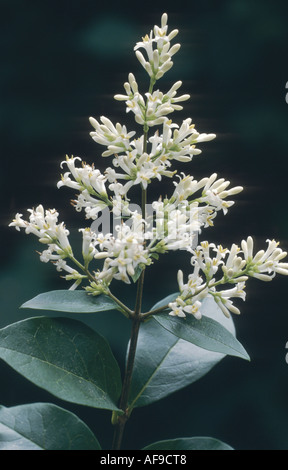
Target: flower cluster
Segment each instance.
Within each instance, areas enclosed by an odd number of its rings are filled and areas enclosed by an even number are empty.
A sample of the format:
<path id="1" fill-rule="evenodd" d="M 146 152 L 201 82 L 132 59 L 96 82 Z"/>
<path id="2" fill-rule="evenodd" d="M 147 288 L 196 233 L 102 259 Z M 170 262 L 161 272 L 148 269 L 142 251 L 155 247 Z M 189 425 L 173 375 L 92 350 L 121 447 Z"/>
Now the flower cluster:
<path id="1" fill-rule="evenodd" d="M 245 301 L 245 283 L 250 276 L 265 281 L 271 280 L 276 273 L 288 275 L 288 263 L 280 262 L 286 255 L 274 240 L 268 240 L 268 248 L 253 254 L 253 239 L 249 237 L 241 242 L 240 248 L 235 243 L 229 249 L 204 241 L 197 246 L 197 237 L 207 227 L 212 226 L 216 215 L 221 211 L 225 215 L 234 202 L 231 198 L 243 190 L 241 186 L 230 187 L 230 182 L 218 177 L 216 173 L 198 180 L 184 172 L 173 179 L 170 197 L 159 197 L 151 203 L 150 211 L 146 206 L 147 190 L 153 180 L 160 181 L 165 177 L 172 179 L 177 172 L 173 167 L 175 161 L 184 165 L 191 162 L 194 156 L 201 154 L 200 144 L 215 139 L 215 133 L 199 133 L 189 117 L 178 124 L 169 119 L 171 113 L 182 110 L 182 103 L 190 98 L 187 94 L 177 95 L 182 84 L 179 80 L 165 93 L 153 87 L 173 65 L 172 58 L 180 48 L 179 44 L 171 45 L 171 41 L 177 36 L 178 29 L 168 33 L 167 14 L 163 14 L 160 27 L 156 26 L 134 48 L 137 58 L 149 76 L 150 83 L 148 92 L 141 94 L 135 75 L 129 72 L 128 81 L 124 83 L 125 94 L 115 94 L 114 99 L 125 102 L 126 111 L 134 114 L 136 123 L 142 127 L 142 134 L 138 135 L 120 123 L 113 124 L 109 118 L 102 116 L 98 119 L 90 118 L 93 130 L 90 134 L 93 140 L 104 148 L 103 157 L 112 157 L 110 166 L 102 173 L 94 166 L 83 162 L 80 157 L 67 157 L 60 165 L 66 170 L 57 185 L 58 189 L 64 186 L 77 191 L 76 197 L 72 202 L 76 210 L 85 212 L 86 219 L 97 220 L 105 212 L 117 219 L 115 230 L 94 230 L 90 227 L 81 228 L 83 262 L 79 262 L 74 256 L 68 237 L 69 233 L 64 224 L 58 222 L 58 212 L 54 210 L 45 210 L 41 204 L 35 209 L 29 209 L 30 216 L 28 221 L 22 219 L 22 214 L 18 214 L 10 225 L 36 235 L 47 247 L 40 255 L 41 262 L 54 262 L 58 271 L 66 271 L 66 279 L 75 281 L 72 288 L 76 288 L 82 280 L 86 280 L 85 288 L 91 295 L 111 294 L 110 285 L 114 279 L 125 283 L 136 282 L 142 272 L 165 252 L 185 249 L 191 257 L 192 272 L 185 284 L 183 272 L 178 270 L 179 295 L 170 305 L 170 315 L 185 317 L 188 313 L 200 320 L 202 300 L 208 296 L 212 296 L 226 316 L 240 312 L 231 299 L 239 298 Z M 135 185 L 141 188 L 142 205 L 140 209 L 131 204 L 130 191 Z M 67 260 L 75 265 L 77 269 L 68 266 Z M 149 134 L 153 126 L 153 133 Z"/>
<path id="2" fill-rule="evenodd" d="M 45 210 L 42 205 L 38 205 L 35 210 L 33 209 L 28 209 L 29 214 L 30 212 L 29 220 L 25 220 L 22 218 L 23 214 L 17 213 L 14 220 L 8 226 L 14 226 L 19 232 L 21 228 L 25 229 L 25 234 L 33 234 L 38 238 L 40 243 L 47 245 L 47 249 L 40 253 L 40 260 L 46 263 L 51 261 L 55 264 L 57 271 L 65 271 L 69 273 L 65 276 L 66 280 L 76 280 L 72 287 L 75 289 L 86 276 L 81 274 L 75 269 L 70 267 L 64 259 L 74 258 L 72 249 L 68 238 L 69 232 L 66 228 L 63 222 L 58 223 L 58 218 L 59 214 L 55 209 Z"/>
<path id="3" fill-rule="evenodd" d="M 150 77 L 153 82 L 163 77 L 164 74 L 173 67 L 172 57 L 180 48 L 180 44 L 176 44 L 171 47 L 170 41 L 179 33 L 177 29 L 174 30 L 167 35 L 168 29 L 167 21 L 169 17 L 164 13 L 161 19 L 161 27 L 155 25 L 149 36 L 142 37 L 142 41 L 137 43 L 134 49 L 136 52 L 136 56 Z M 148 59 L 148 62 L 139 50 L 140 48 L 144 49 Z"/>
<path id="4" fill-rule="evenodd" d="M 102 116 L 101 121 L 106 123 L 102 125 L 94 118 L 90 118 L 90 122 L 96 130 L 90 133 L 93 139 L 98 143 L 107 147 L 101 156 L 110 156 L 114 154 L 113 164 L 114 168 L 109 167 L 105 170 L 110 183 L 120 182 L 118 180 L 127 180 L 127 183 L 121 187 L 122 194 L 126 194 L 132 186 L 140 184 L 146 189 L 153 179 L 161 180 L 162 176 L 171 177 L 176 173 L 170 169 L 173 160 L 184 162 L 190 162 L 194 155 L 199 155 L 202 151 L 196 147 L 196 144 L 211 140 L 215 138 L 215 134 L 199 134 L 195 129 L 190 118 L 184 120 L 180 127 L 165 116 L 162 128 L 162 135 L 157 131 L 153 136 L 149 138 L 150 149 L 148 150 L 144 135 L 136 139 L 130 140 L 132 133 L 128 133 L 119 123 L 115 126 L 111 123 L 109 119 Z"/>
<path id="5" fill-rule="evenodd" d="M 58 224 L 58 212 L 54 209 L 45 211 L 42 205 L 38 205 L 35 210 L 31 209 L 27 209 L 30 214 L 28 221 L 22 219 L 23 214 L 17 213 L 14 220 L 8 226 L 14 226 L 20 232 L 20 228 L 24 228 L 27 235 L 31 233 L 38 237 L 40 242 L 49 246 L 54 245 L 52 251 L 57 251 L 59 258 L 66 258 L 72 251 L 68 238 L 69 232 L 65 227 L 63 223 Z"/>
<path id="6" fill-rule="evenodd" d="M 89 218 L 96 219 L 99 212 L 106 208 L 107 204 L 110 204 L 105 184 L 107 180 L 106 176 L 92 166 L 86 164 L 82 162 L 82 166 L 80 168 L 75 166 L 76 161 L 82 161 L 80 157 L 70 157 L 66 156 L 66 160 L 61 163 L 61 169 L 65 163 L 69 171 L 61 175 L 61 179 L 57 184 L 58 188 L 65 186 L 78 190 L 80 193 L 77 200 L 72 201 L 76 210 L 80 211 L 84 208 L 86 213 L 86 217 Z M 72 175 L 73 181 L 71 178 Z"/>
<path id="7" fill-rule="evenodd" d="M 134 74 L 129 73 L 128 80 L 124 85 L 126 95 L 118 94 L 114 96 L 116 100 L 125 101 L 127 112 L 132 111 L 135 116 L 135 121 L 144 127 L 144 135 L 135 138 L 135 131 L 128 132 L 126 127 L 118 123 L 114 125 L 107 117 L 101 116 L 100 121 L 90 116 L 90 122 L 94 129 L 90 134 L 94 141 L 107 148 L 102 154 L 105 158 L 114 155 L 112 163 L 114 168 L 107 168 L 106 172 L 108 179 L 111 184 L 117 183 L 118 191 L 125 195 L 133 185 L 141 185 L 145 190 L 154 178 L 161 180 L 163 176 L 172 177 L 175 173 L 171 167 L 174 159 L 181 162 L 190 162 L 194 155 L 198 155 L 202 152 L 196 145 L 215 139 L 216 135 L 211 133 L 200 133 L 196 131 L 195 126 L 190 118 L 184 120 L 180 126 L 167 118 L 169 114 L 183 109 L 179 103 L 187 100 L 191 97 L 187 94 L 177 96 L 177 92 L 182 84 L 181 80 L 176 82 L 166 94 L 158 90 L 153 90 L 156 81 L 174 65 L 170 58 L 181 48 L 179 44 L 170 47 L 170 42 L 177 34 L 179 30 L 174 30 L 168 34 L 167 15 L 163 14 L 161 21 L 161 27 L 155 26 L 150 35 L 146 35 L 142 42 L 138 42 L 135 47 L 136 55 L 147 72 L 150 78 L 150 87 L 147 93 L 141 94 Z M 148 138 L 148 130 L 154 126 L 161 126 L 152 136 Z M 147 54 L 148 62 L 139 49 L 144 48 Z M 119 183 L 119 180 L 126 180 L 125 184 Z"/>
<path id="8" fill-rule="evenodd" d="M 127 95 L 117 94 L 113 97 L 119 101 L 125 101 L 126 105 L 126 111 L 127 113 L 131 111 L 134 113 L 136 122 L 142 125 L 146 124 L 150 127 L 162 124 L 166 121 L 167 117 L 166 116 L 176 110 L 180 111 L 184 108 L 177 103 L 190 99 L 190 95 L 186 94 L 176 97 L 177 91 L 182 85 L 181 81 L 176 82 L 167 93 L 163 94 L 160 90 L 155 91 L 152 93 L 145 93 L 146 100 L 138 91 L 138 85 L 134 76 L 131 72 L 128 77 L 128 82 L 125 82 L 124 87 Z"/>
<path id="9" fill-rule="evenodd" d="M 131 216 L 132 222 L 131 226 L 124 223 L 120 225 L 116 226 L 116 237 L 110 233 L 105 235 L 100 233 L 96 238 L 96 243 L 99 247 L 101 251 L 95 255 L 95 259 L 105 259 L 103 270 L 96 275 L 97 280 L 104 280 L 108 286 L 112 279 L 117 279 L 129 284 L 131 283 L 129 276 L 133 278 L 136 274 L 138 269 L 142 270 L 146 266 L 152 263 L 149 255 L 149 251 L 145 246 L 146 235 L 144 229 L 145 222 L 137 213 Z"/>
<path id="10" fill-rule="evenodd" d="M 184 285 L 183 278 L 183 272 L 179 269 L 178 276 L 178 282 L 180 294 L 175 301 L 169 304 L 171 310 L 169 314 L 175 316 L 186 317 L 185 313 L 192 313 L 197 319 L 201 318 L 201 300 L 209 295 L 213 297 L 223 312 L 225 316 L 229 317 L 231 312 L 235 314 L 240 314 L 239 308 L 234 305 L 231 298 L 240 298 L 244 301 L 246 297 L 245 288 L 245 283 L 249 277 L 254 277 L 263 281 L 271 281 L 276 274 L 288 275 L 288 264 L 280 261 L 287 256 L 287 252 L 282 251 L 279 247 L 279 243 L 274 240 L 267 240 L 268 246 L 266 251 L 262 250 L 253 255 L 253 250 L 254 242 L 250 235 L 246 240 L 242 240 L 241 247 L 233 243 L 230 250 L 219 245 L 217 246 L 213 243 L 203 242 L 194 250 L 191 259 L 191 263 L 194 268 L 194 272 L 188 276 L 188 282 Z M 229 285 L 229 287 L 218 291 L 217 286 Z"/>

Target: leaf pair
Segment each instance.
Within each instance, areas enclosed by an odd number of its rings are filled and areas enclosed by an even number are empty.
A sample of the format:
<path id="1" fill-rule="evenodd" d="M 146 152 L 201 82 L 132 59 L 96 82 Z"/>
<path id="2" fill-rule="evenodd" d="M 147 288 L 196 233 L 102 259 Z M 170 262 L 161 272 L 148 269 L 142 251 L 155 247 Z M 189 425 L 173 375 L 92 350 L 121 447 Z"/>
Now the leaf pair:
<path id="1" fill-rule="evenodd" d="M 0 357 L 21 374 L 34 383 L 60 398 L 74 403 L 103 409 L 118 410 L 117 404 L 121 391 L 121 379 L 119 367 L 106 340 L 84 323 L 67 318 L 34 317 L 8 326 L 0 331 Z M 136 354 L 130 397 L 130 408 L 146 405 L 162 398 L 194 382 L 203 376 L 227 354 L 249 359 L 247 353 L 235 337 L 235 330 L 232 320 L 225 317 L 212 298 L 208 298 L 203 301 L 202 311 L 204 315 L 201 321 L 195 320 L 192 316 L 182 319 L 171 317 L 164 312 L 141 325 Z M 105 296 L 92 297 L 81 291 L 52 291 L 38 296 L 22 306 L 28 308 L 88 313 L 115 309 L 115 303 Z M 178 294 L 173 294 L 155 305 L 154 309 L 164 306 Z"/>
<path id="2" fill-rule="evenodd" d="M 0 330 L 0 357 L 26 378 L 61 399 L 71 402 L 92 407 L 119 411 L 117 406 L 122 387 L 120 369 L 107 341 L 95 331 L 83 323 L 69 318 L 34 317 L 18 322 Z M 181 319 L 169 317 L 166 312 L 156 315 L 141 325 L 137 348 L 129 400 L 129 409 L 150 404 L 194 382 L 203 376 L 227 354 L 249 359 L 247 353 L 235 337 L 235 330 L 232 320 L 225 317 L 211 297 L 204 300 L 202 308 L 204 316 L 200 322 L 191 317 Z M 106 296 L 91 297 L 82 291 L 54 291 L 37 296 L 22 307 L 42 310 L 46 309 L 74 313 L 90 313 L 116 309 L 117 305 Z M 2 442 L 10 441 L 22 445 L 18 438 L 12 431 L 21 434 L 21 430 L 16 427 L 19 415 L 19 424 L 35 420 L 37 430 L 37 416 L 43 415 L 43 424 L 48 415 L 51 423 L 57 423 L 57 416 L 64 420 L 75 419 L 69 415 L 61 416 L 61 411 L 48 404 L 36 404 L 33 412 L 33 408 L 18 407 L 8 410 L 4 408 L 0 409 L 0 428 L 3 432 Z M 155 309 L 166 305 L 178 294 L 174 294 L 155 305 Z M 36 447 L 44 448 L 42 443 L 31 438 Z M 92 446 L 97 446 L 97 439 L 92 442 Z M 194 440 L 190 446 L 197 446 Z M 67 445 L 63 440 L 62 447 Z"/>

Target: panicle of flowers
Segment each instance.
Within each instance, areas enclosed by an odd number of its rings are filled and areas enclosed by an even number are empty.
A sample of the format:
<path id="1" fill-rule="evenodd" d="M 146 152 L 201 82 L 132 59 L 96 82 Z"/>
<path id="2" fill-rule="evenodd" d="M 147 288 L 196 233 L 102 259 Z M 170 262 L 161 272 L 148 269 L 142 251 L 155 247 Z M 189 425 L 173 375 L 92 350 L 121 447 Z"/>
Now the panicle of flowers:
<path id="1" fill-rule="evenodd" d="M 254 253 L 254 243 L 252 237 L 242 240 L 240 247 L 234 243 L 229 249 L 204 240 L 196 247 L 196 238 L 204 228 L 211 226 L 219 210 L 225 215 L 234 202 L 231 198 L 243 190 L 241 186 L 230 187 L 230 183 L 215 173 L 198 181 L 182 172 L 173 183 L 174 188 L 170 197 L 161 198 L 151 203 L 154 213 L 144 217 L 141 211 L 133 209 L 128 196 L 131 188 L 138 184 L 142 191 L 142 211 L 148 185 L 154 180 L 161 181 L 163 177 L 173 178 L 176 172 L 172 167 L 175 162 L 190 163 L 194 156 L 202 153 L 198 145 L 212 140 L 217 136 L 212 133 L 199 133 L 190 117 L 178 124 L 169 119 L 169 114 L 183 109 L 181 104 L 190 98 L 188 94 L 177 95 L 182 84 L 179 80 L 165 93 L 153 87 L 173 65 L 172 58 L 180 48 L 180 44 L 171 45 L 171 41 L 178 35 L 178 29 L 168 32 L 167 17 L 165 12 L 161 18 L 161 26 L 156 25 L 134 48 L 136 56 L 151 80 L 148 93 L 141 93 L 134 74 L 130 73 L 124 85 L 125 94 L 116 94 L 114 99 L 125 102 L 126 111 L 134 114 L 136 123 L 142 126 L 143 133 L 139 136 L 120 123 L 113 124 L 109 118 L 102 116 L 98 119 L 89 117 L 93 130 L 90 134 L 93 140 L 104 148 L 102 157 L 112 157 L 110 166 L 102 173 L 93 165 L 86 164 L 80 157 L 67 157 L 60 166 L 66 170 L 57 185 L 58 189 L 65 186 L 78 192 L 72 203 L 77 211 L 84 211 L 87 219 L 96 220 L 104 210 L 120 219 L 114 233 L 100 233 L 89 228 L 81 228 L 83 264 L 75 259 L 69 240 L 69 232 L 63 223 L 58 222 L 58 212 L 54 209 L 45 211 L 42 205 L 28 210 L 30 217 L 25 221 L 18 212 L 10 225 L 35 235 L 47 247 L 40 255 L 40 261 L 54 263 L 58 271 L 65 271 L 65 279 L 75 281 L 71 288 L 75 288 L 85 279 L 87 292 L 93 295 L 110 292 L 109 287 L 114 278 L 127 284 L 137 280 L 145 268 L 163 253 L 178 250 L 185 250 L 190 254 L 193 272 L 188 275 L 186 283 L 182 270 L 178 271 L 179 296 L 169 304 L 169 315 L 181 317 L 191 314 L 197 319 L 201 319 L 203 298 L 211 295 L 227 317 L 232 313 L 240 314 L 240 309 L 233 303 L 235 298 L 245 300 L 245 283 L 250 277 L 269 282 L 276 274 L 288 275 L 288 263 L 281 262 L 287 255 L 275 240 L 267 240 L 268 248 Z M 156 126 L 153 135 L 149 134 L 149 129 Z M 77 269 L 72 268 L 66 261 L 73 263 Z M 102 268 L 98 265 L 102 261 Z"/>
<path id="2" fill-rule="evenodd" d="M 176 173 L 171 169 L 172 161 L 190 162 L 194 155 L 199 155 L 201 151 L 196 144 L 209 141 L 215 138 L 215 134 L 198 133 L 190 118 L 184 120 L 180 126 L 168 119 L 168 115 L 174 111 L 179 111 L 183 109 L 180 103 L 191 98 L 188 94 L 177 96 L 177 92 L 182 84 L 181 80 L 176 82 L 166 94 L 158 90 L 153 90 L 154 85 L 173 64 L 171 58 L 180 48 L 179 43 L 171 47 L 170 42 L 177 34 L 179 30 L 174 30 L 168 34 L 167 17 L 166 12 L 161 19 L 161 27 L 157 26 L 135 46 L 136 55 L 150 77 L 150 87 L 147 93 L 141 94 L 134 74 L 129 73 L 128 81 L 124 83 L 125 94 L 115 94 L 115 100 L 126 101 L 126 112 L 133 111 L 136 122 L 143 126 L 144 134 L 137 138 L 134 131 L 128 132 L 126 127 L 118 123 L 114 125 L 107 117 L 101 116 L 99 121 L 91 116 L 90 122 L 94 129 L 90 134 L 95 142 L 107 148 L 101 155 L 105 157 L 114 155 L 112 162 L 114 168 L 107 168 L 106 173 L 111 184 L 119 183 L 118 179 L 127 181 L 121 188 L 122 194 L 126 194 L 132 186 L 140 184 L 145 190 L 154 178 L 161 180 L 163 176 L 171 177 Z M 148 129 L 153 126 L 160 126 L 161 130 L 157 129 L 153 136 L 147 137 Z M 148 62 L 139 50 L 142 48 L 146 51 Z"/>

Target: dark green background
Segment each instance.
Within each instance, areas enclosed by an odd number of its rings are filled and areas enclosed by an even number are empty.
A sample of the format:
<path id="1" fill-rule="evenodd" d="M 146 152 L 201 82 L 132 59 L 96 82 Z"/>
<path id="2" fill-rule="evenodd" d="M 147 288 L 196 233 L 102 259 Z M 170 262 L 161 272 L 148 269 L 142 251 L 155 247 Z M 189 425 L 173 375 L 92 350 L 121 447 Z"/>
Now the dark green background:
<path id="1" fill-rule="evenodd" d="M 100 158 L 101 148 L 90 139 L 88 117 L 105 115 L 115 122 L 128 123 L 129 129 L 136 128 L 130 116 L 126 116 L 123 104 L 113 101 L 113 94 L 123 92 L 122 86 L 130 71 L 136 75 L 142 90 L 146 90 L 147 78 L 132 51 L 135 43 L 157 23 L 165 10 L 168 14 L 170 28 L 178 28 L 182 47 L 175 57 L 175 66 L 158 84 L 165 91 L 177 80 L 183 80 L 182 92 L 192 94 L 182 113 L 172 116 L 177 121 L 191 116 L 200 132 L 216 132 L 217 140 L 203 145 L 203 154 L 181 169 L 199 178 L 216 172 L 236 185 L 244 185 L 245 191 L 236 197 L 237 203 L 226 217 L 218 215 L 214 228 L 204 232 L 202 238 L 228 246 L 251 234 L 255 239 L 257 248 L 262 248 L 267 238 L 280 240 L 283 249 L 288 249 L 287 173 L 288 127 L 288 105 L 285 100 L 288 77 L 287 54 L 288 41 L 287 2 L 262 0 L 212 0 L 181 2 L 106 3 L 87 0 L 26 0 L 0 0 L 0 86 L 1 214 L 0 327 L 31 315 L 29 311 L 18 310 L 19 305 L 40 292 L 67 287 L 52 267 L 39 262 L 37 241 L 6 227 L 16 212 L 26 213 L 26 209 L 40 203 L 47 207 L 57 207 L 78 243 L 77 227 L 84 225 L 82 214 L 75 214 L 68 202 L 74 192 L 56 187 L 60 172 L 59 164 L 67 154 L 78 155 L 102 169 L 111 162 Z M 239 339 L 251 355 L 252 363 L 228 357 L 201 381 L 158 403 L 135 411 L 125 434 L 124 448 L 140 448 L 156 440 L 201 435 L 218 437 L 238 449 L 288 449 L 288 365 L 285 361 L 288 326 L 286 294 L 288 287 L 288 278 L 278 277 L 271 283 L 249 282 L 247 288 L 247 302 L 241 305 L 242 316 L 235 319 Z M 52 401 L 77 413 L 93 429 L 103 447 L 110 448 L 110 413 L 62 403 L 32 385 L 1 362 L 0 369 L 0 403 L 8 406 L 36 401 Z M 182 253 L 163 258 L 163 264 L 154 267 L 145 282 L 146 307 L 177 289 L 175 274 L 178 267 L 190 268 L 186 257 Z M 119 315 L 107 314 L 81 317 L 109 338 L 114 352 L 122 362 L 130 327 Z M 128 289 L 116 285 L 116 290 L 129 303 L 133 302 Z M 150 197 L 158 197 L 159 185 L 155 184 Z"/>

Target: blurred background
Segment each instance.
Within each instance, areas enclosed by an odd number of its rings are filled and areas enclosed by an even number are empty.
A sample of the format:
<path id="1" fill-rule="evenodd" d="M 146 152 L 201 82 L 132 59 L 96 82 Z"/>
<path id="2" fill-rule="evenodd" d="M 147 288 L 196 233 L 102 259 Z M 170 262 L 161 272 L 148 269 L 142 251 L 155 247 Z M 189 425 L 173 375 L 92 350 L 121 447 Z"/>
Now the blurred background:
<path id="1" fill-rule="evenodd" d="M 0 0 L 0 87 L 1 99 L 0 112 L 1 204 L 0 328 L 31 315 L 31 311 L 18 310 L 21 304 L 39 293 L 68 287 L 52 266 L 41 263 L 36 252 L 39 248 L 35 240 L 6 227 L 17 212 L 26 214 L 26 209 L 41 203 L 46 207 L 56 207 L 71 231 L 73 244 L 81 243 L 76 229 L 85 224 L 83 215 L 75 212 L 68 202 L 74 193 L 65 188 L 55 188 L 61 172 L 59 165 L 67 154 L 77 156 L 103 170 L 110 162 L 100 157 L 103 149 L 90 138 L 89 116 L 107 116 L 114 122 L 126 123 L 131 131 L 136 126 L 122 104 L 113 100 L 114 93 L 121 93 L 129 71 L 134 73 L 143 92 L 147 91 L 147 77 L 133 52 L 134 45 L 159 22 L 163 11 L 168 13 L 170 30 L 176 28 L 180 30 L 177 41 L 183 45 L 175 58 L 173 67 L 157 85 L 164 92 L 177 80 L 183 80 L 182 92 L 192 95 L 182 112 L 172 115 L 177 123 L 191 116 L 198 131 L 217 133 L 217 140 L 202 145 L 203 153 L 182 170 L 200 178 L 216 172 L 234 185 L 242 185 L 246 190 L 234 198 L 237 202 L 226 216 L 218 215 L 214 228 L 206 229 L 201 238 L 227 246 L 251 235 L 255 238 L 257 249 L 266 248 L 266 238 L 279 240 L 283 249 L 288 250 L 287 172 L 288 168 L 288 105 L 286 101 L 288 30 L 287 25 L 288 3 L 283 1 L 251 0 L 158 1 L 106 3 L 87 0 L 28 0 Z M 288 339 L 287 278 L 278 276 L 272 283 L 248 282 L 247 301 L 241 305 L 242 316 L 235 318 L 238 338 L 251 356 L 251 363 L 227 357 L 199 382 L 159 402 L 134 412 L 125 434 L 124 448 L 137 449 L 157 440 L 201 435 L 219 438 L 240 450 L 288 450 L 288 365 L 285 360 Z M 30 383 L 0 362 L 0 403 L 9 406 L 37 401 L 50 401 L 73 411 L 92 428 L 104 448 L 109 448 L 111 440 L 110 412 L 88 409 L 60 401 Z M 189 261 L 182 253 L 161 258 L 162 264 L 152 268 L 145 284 L 145 307 L 150 308 L 156 301 L 177 290 L 176 271 L 181 265 L 188 273 Z M 85 315 L 80 318 L 107 337 L 115 354 L 122 365 L 130 326 L 117 315 L 99 314 L 94 318 Z M 127 288 L 115 284 L 115 291 L 129 304 L 134 302 Z M 159 185 L 154 184 L 150 198 L 158 197 Z M 161 192 L 169 191 L 169 180 Z"/>

